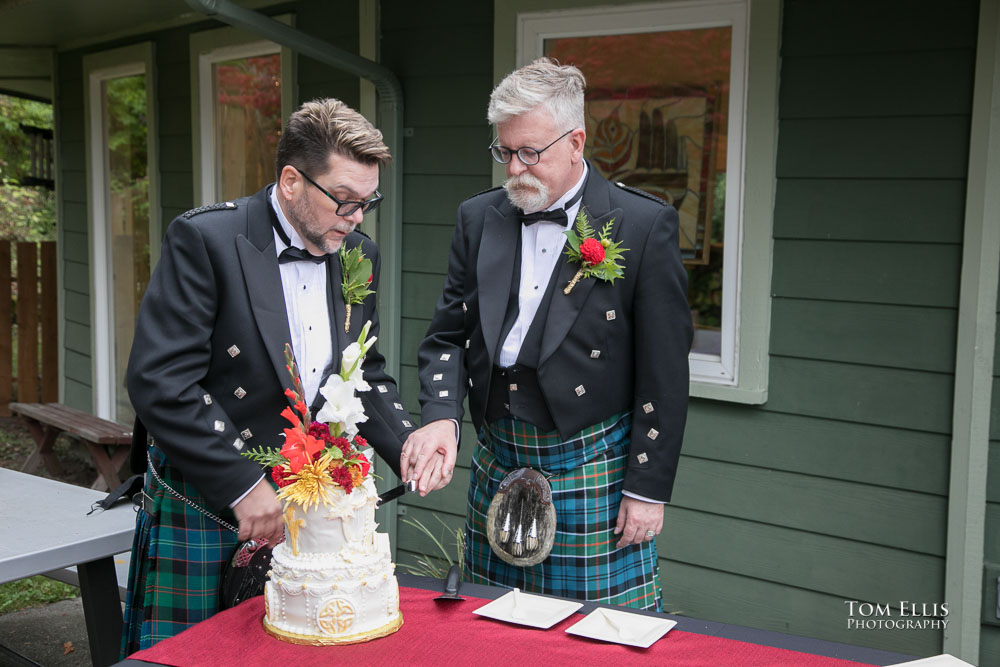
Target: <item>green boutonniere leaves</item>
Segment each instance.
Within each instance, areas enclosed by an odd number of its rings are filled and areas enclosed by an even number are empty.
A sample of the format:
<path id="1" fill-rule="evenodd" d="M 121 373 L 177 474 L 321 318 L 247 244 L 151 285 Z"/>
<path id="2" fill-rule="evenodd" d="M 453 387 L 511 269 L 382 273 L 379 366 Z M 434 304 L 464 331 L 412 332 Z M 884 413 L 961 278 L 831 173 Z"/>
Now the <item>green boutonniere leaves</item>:
<path id="1" fill-rule="evenodd" d="M 372 263 L 362 252 L 359 245 L 348 251 L 342 244 L 339 253 L 342 271 L 342 288 L 346 309 L 346 313 L 344 329 L 345 333 L 349 333 L 352 304 L 360 304 L 370 295 L 375 293 L 369 287 L 373 279 Z"/>

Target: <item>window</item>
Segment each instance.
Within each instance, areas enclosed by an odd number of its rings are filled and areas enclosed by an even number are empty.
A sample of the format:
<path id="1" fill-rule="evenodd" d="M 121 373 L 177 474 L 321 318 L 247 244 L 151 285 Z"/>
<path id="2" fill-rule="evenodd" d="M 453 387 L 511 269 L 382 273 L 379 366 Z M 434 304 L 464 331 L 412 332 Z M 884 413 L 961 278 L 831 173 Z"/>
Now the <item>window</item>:
<path id="1" fill-rule="evenodd" d="M 681 253 L 689 273 L 689 297 L 696 336 L 689 356 L 693 395 L 761 403 L 766 397 L 771 222 L 777 58 L 777 7 L 755 1 L 755 25 L 750 24 L 748 0 L 706 0 L 517 14 L 517 67 L 543 54 L 580 67 L 586 77 L 587 159 L 604 177 L 646 190 L 672 203 L 679 212 Z M 774 82 L 748 99 L 747 82 L 752 67 L 769 68 Z M 760 43 L 770 27 L 775 36 L 768 55 Z M 752 207 L 743 195 L 755 186 Z M 749 267 L 750 256 L 766 264 Z M 757 132 L 758 143 L 749 142 L 750 132 Z M 769 96 L 772 109 L 765 117 L 766 102 Z M 760 154 L 748 154 L 752 145 Z M 750 117 L 760 120 L 751 128 Z"/>
<path id="2" fill-rule="evenodd" d="M 278 45 L 267 41 L 248 41 L 249 37 L 237 30 L 229 28 L 198 33 L 191 37 L 195 119 L 193 131 L 195 138 L 195 201 L 201 205 L 248 196 L 275 180 L 274 167 L 275 153 L 282 126 L 282 118 L 287 116 L 291 99 L 286 83 L 290 78 L 290 54 Z"/>
<path id="3" fill-rule="evenodd" d="M 155 143 L 156 125 L 153 107 L 152 48 L 150 43 L 86 56 L 84 62 L 85 78 L 88 169 L 90 173 L 89 210 L 92 239 L 91 272 L 94 289 L 93 356 L 95 410 L 98 416 L 130 424 L 134 416 L 125 385 L 125 375 L 135 319 L 150 276 L 159 238 Z"/>

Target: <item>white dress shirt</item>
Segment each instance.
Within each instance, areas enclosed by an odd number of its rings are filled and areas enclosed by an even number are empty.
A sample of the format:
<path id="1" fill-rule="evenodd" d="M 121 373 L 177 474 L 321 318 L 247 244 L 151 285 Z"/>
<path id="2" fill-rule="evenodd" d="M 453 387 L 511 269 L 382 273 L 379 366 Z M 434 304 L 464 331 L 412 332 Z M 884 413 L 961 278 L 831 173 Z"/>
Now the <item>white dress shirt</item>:
<path id="1" fill-rule="evenodd" d="M 292 346 L 305 394 L 304 399 L 307 405 L 311 405 L 318 392 L 323 372 L 332 359 L 333 351 L 333 337 L 330 326 L 327 295 L 327 270 L 325 262 L 294 261 L 279 265 Z M 278 203 L 275 187 L 271 189 L 270 202 L 281 226 L 293 246 L 305 249 L 301 238 L 288 221 Z M 288 247 L 275 229 L 274 234 L 276 256 Z M 242 495 L 230 504 L 231 508 L 241 501 L 264 479 L 264 475 Z"/>
<path id="2" fill-rule="evenodd" d="M 500 350 L 499 363 L 500 367 L 508 367 L 515 364 L 524 340 L 535 316 L 545 291 L 565 245 L 567 227 L 542 221 L 533 224 L 521 226 L 521 250 L 520 283 L 518 297 L 518 315 Z M 583 174 L 576 184 L 554 203 L 550 210 L 560 210 L 585 184 L 588 168 L 585 161 Z M 582 199 L 576 202 L 566 211 L 569 225 L 573 224 L 582 203 Z"/>
<path id="3" fill-rule="evenodd" d="M 328 283 L 326 262 L 295 261 L 279 264 L 292 347 L 299 370 L 305 394 L 304 399 L 307 405 L 311 405 L 316 397 L 324 371 L 333 358 L 333 336 L 331 331 L 327 295 Z M 278 203 L 276 193 L 272 187 L 271 202 L 279 222 L 294 247 L 305 248 L 301 238 L 288 221 Z M 274 230 L 275 250 L 278 255 L 288 247 Z"/>

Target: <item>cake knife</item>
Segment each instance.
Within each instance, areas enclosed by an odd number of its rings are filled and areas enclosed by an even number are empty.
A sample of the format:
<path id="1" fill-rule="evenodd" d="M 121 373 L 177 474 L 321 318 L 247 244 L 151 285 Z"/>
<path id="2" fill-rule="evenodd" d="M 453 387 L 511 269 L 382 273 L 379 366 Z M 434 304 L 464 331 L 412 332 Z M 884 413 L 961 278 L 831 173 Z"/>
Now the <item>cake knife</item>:
<path id="1" fill-rule="evenodd" d="M 376 503 L 376 507 L 380 507 L 385 503 L 395 499 L 405 493 L 412 493 L 416 492 L 417 484 L 415 480 L 410 480 L 410 481 L 400 485 L 383 493 L 378 499 Z"/>

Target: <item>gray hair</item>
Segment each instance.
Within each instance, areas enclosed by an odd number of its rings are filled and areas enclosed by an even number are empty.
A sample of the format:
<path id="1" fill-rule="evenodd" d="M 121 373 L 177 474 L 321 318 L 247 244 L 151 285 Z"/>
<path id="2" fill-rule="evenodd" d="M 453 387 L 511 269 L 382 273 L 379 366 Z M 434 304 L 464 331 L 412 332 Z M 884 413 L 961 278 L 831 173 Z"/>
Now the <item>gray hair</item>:
<path id="1" fill-rule="evenodd" d="M 487 117 L 489 122 L 494 125 L 542 107 L 548 110 L 558 129 L 564 131 L 585 127 L 584 102 L 585 77 L 579 69 L 572 65 L 561 65 L 554 59 L 543 57 L 507 75 L 496 87 L 491 94 Z"/>

